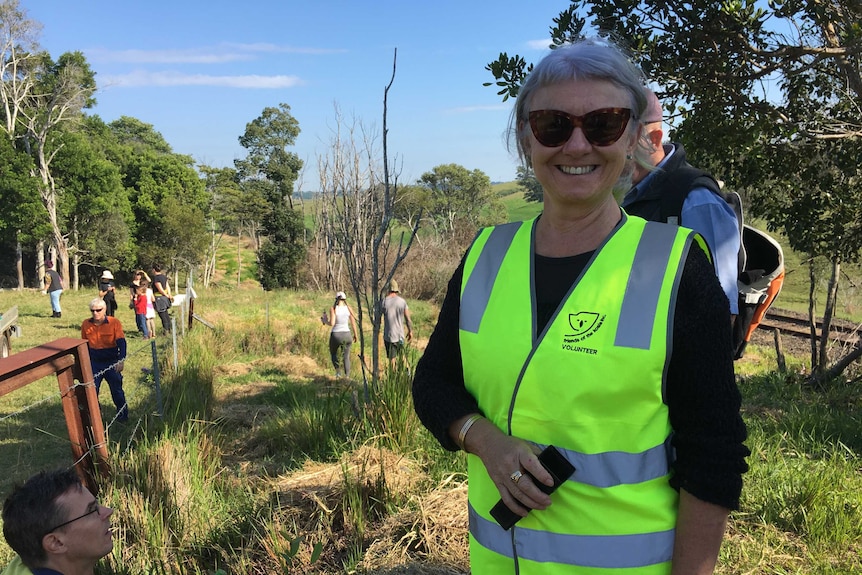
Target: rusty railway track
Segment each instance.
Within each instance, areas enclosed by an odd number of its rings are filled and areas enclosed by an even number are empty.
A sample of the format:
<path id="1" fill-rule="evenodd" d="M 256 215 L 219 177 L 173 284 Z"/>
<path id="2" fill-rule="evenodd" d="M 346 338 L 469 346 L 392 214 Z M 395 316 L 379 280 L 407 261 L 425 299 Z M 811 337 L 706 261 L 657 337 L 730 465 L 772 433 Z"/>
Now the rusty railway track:
<path id="1" fill-rule="evenodd" d="M 770 331 L 778 329 L 784 334 L 805 338 L 812 337 L 808 317 L 804 314 L 771 308 L 767 313 L 759 327 Z M 844 319 L 833 319 L 830 326 L 830 339 L 855 346 L 859 342 L 862 325 Z M 818 318 L 816 324 L 816 334 L 820 338 L 822 327 L 822 318 Z"/>

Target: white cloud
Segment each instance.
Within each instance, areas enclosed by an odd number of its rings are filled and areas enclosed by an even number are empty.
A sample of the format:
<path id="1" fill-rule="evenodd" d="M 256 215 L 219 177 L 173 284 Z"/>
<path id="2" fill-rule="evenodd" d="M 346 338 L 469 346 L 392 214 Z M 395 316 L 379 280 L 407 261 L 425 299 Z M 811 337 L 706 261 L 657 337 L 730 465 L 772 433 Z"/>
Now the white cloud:
<path id="1" fill-rule="evenodd" d="M 550 45 L 552 44 L 552 40 L 549 38 L 544 39 L 528 41 L 526 44 L 529 49 L 534 50 L 548 50 Z"/>
<path id="2" fill-rule="evenodd" d="M 144 64 L 148 63 L 167 64 L 215 64 L 240 61 L 246 61 L 254 59 L 256 54 L 267 53 L 328 54 L 345 52 L 345 50 L 302 47 L 282 46 L 269 43 L 254 43 L 250 44 L 230 43 L 225 43 L 217 46 L 185 49 L 173 49 L 145 50 L 141 49 L 111 50 L 95 48 L 85 50 L 91 60 L 101 62 Z"/>
<path id="3" fill-rule="evenodd" d="M 103 62 L 144 64 L 148 63 L 167 64 L 181 64 L 185 63 L 206 64 L 214 64 L 247 60 L 251 60 L 253 56 L 247 53 L 207 51 L 200 49 L 176 50 L 143 50 L 133 49 L 116 51 L 99 49 L 87 49 L 87 56 L 94 61 Z"/>
<path id="4" fill-rule="evenodd" d="M 295 87 L 304 83 L 302 79 L 296 76 L 278 75 L 271 76 L 257 75 L 229 75 L 221 76 L 201 74 L 188 74 L 176 72 L 158 72 L 136 71 L 128 74 L 112 75 L 103 75 L 104 87 L 136 87 L 151 86 L 164 87 L 187 86 L 208 86 L 250 89 L 270 89 Z"/>

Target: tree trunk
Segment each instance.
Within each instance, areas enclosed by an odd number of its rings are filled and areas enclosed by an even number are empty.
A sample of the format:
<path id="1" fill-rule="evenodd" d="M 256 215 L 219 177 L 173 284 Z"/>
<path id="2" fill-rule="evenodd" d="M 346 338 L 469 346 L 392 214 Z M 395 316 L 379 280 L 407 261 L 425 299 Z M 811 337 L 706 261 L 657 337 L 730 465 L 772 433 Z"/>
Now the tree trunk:
<path id="1" fill-rule="evenodd" d="M 22 246 L 20 242 L 20 231 L 16 231 L 16 253 L 15 257 L 16 261 L 16 269 L 18 281 L 18 289 L 23 290 L 25 286 L 24 282 L 23 265 L 23 253 Z"/>
<path id="2" fill-rule="evenodd" d="M 841 265 L 840 257 L 836 256 L 832 261 L 832 266 L 831 273 L 827 290 L 827 296 L 824 310 L 823 323 L 821 329 L 820 345 L 818 367 L 818 371 L 822 371 L 826 369 L 828 359 L 827 354 L 831 322 L 836 304 L 837 298 L 838 283 Z"/>
<path id="3" fill-rule="evenodd" d="M 76 292 L 80 286 L 79 270 L 80 260 L 80 255 L 78 250 L 73 250 L 72 253 L 73 253 L 70 264 L 72 277 L 69 284 Z M 71 235 L 72 234 L 73 245 L 78 245 L 78 229 L 77 220 L 73 219 Z"/>
<path id="4" fill-rule="evenodd" d="M 60 227 L 57 212 L 57 193 L 54 181 L 49 168 L 49 160 L 45 155 L 45 140 L 40 138 L 36 152 L 36 167 L 42 183 L 39 187 L 41 200 L 48 214 L 51 231 L 52 246 L 55 252 L 54 261 L 55 268 L 68 284 L 70 273 L 67 241 Z"/>
<path id="5" fill-rule="evenodd" d="M 809 261 L 809 302 L 808 313 L 810 333 L 810 364 L 812 372 L 816 371 L 818 366 L 817 359 L 817 344 L 816 321 L 815 306 L 816 282 L 814 256 L 810 254 Z"/>
<path id="6" fill-rule="evenodd" d="M 38 240 L 36 247 L 36 267 L 37 289 L 44 290 L 44 279 L 46 271 L 45 264 L 45 244 L 43 240 Z"/>

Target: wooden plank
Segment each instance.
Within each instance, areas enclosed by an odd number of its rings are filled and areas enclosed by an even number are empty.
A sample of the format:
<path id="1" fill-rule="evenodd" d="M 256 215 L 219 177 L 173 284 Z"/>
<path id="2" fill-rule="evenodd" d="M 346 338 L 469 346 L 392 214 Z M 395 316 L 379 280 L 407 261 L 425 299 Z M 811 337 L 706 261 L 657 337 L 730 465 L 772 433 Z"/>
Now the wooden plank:
<path id="1" fill-rule="evenodd" d="M 76 362 L 75 357 L 70 354 L 40 364 L 30 363 L 34 367 L 26 366 L 22 367 L 17 370 L 0 375 L 0 397 L 12 392 L 42 378 L 54 375 L 55 373 L 73 366 Z"/>

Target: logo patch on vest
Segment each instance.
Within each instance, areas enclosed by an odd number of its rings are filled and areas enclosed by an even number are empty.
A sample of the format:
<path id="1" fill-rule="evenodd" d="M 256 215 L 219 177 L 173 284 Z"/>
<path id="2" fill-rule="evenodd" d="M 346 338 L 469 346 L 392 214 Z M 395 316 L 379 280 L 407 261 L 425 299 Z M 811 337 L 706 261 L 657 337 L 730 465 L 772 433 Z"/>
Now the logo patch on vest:
<path id="1" fill-rule="evenodd" d="M 563 350 L 592 354 L 596 354 L 598 350 L 591 348 L 587 348 L 577 344 L 587 339 L 597 332 L 603 324 L 606 316 L 595 312 L 582 311 L 575 314 L 569 314 L 568 320 L 570 326 L 574 331 L 574 333 L 564 335 L 562 345 Z"/>

